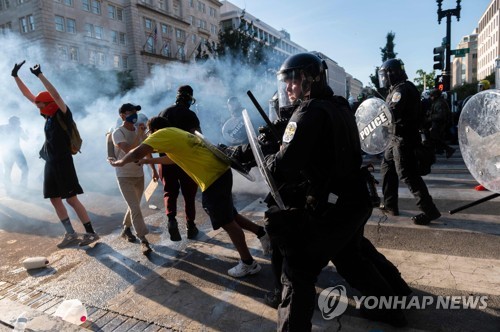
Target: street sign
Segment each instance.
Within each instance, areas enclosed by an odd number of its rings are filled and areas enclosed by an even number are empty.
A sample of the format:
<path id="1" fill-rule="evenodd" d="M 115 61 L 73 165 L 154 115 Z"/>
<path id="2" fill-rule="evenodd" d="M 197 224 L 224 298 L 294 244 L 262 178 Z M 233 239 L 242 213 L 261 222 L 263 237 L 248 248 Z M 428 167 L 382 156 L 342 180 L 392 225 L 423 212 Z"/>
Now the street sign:
<path id="1" fill-rule="evenodd" d="M 451 50 L 451 54 L 455 56 L 456 57 L 465 57 L 467 53 L 468 53 L 470 52 L 470 48 L 463 48 L 461 49 Z"/>

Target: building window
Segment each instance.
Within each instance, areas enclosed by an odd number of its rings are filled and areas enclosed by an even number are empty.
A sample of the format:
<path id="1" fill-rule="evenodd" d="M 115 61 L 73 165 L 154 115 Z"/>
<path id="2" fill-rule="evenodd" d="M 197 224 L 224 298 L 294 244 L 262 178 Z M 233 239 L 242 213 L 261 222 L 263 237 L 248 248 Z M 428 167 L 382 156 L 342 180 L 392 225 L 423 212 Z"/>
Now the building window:
<path id="1" fill-rule="evenodd" d="M 34 31 L 35 29 L 34 19 L 32 15 L 30 15 L 23 17 L 19 18 L 19 24 L 21 33 L 26 33 L 30 31 Z"/>
<path id="2" fill-rule="evenodd" d="M 152 30 L 153 23 L 151 19 L 147 18 L 144 18 L 144 26 L 146 30 Z"/>
<path id="3" fill-rule="evenodd" d="M 144 46 L 144 50 L 147 52 L 151 53 L 155 53 L 155 42 L 153 36 L 148 36 L 146 42 Z"/>
<path id="4" fill-rule="evenodd" d="M 93 35 L 93 25 L 88 23 L 86 23 L 85 26 L 85 35 L 88 37 L 92 37 Z"/>
<path id="5" fill-rule="evenodd" d="M 108 3 L 108 18 L 112 19 L 116 19 L 116 7 L 112 5 L 109 5 Z"/>
<path id="6" fill-rule="evenodd" d="M 209 7 L 210 9 L 209 11 L 210 17 L 214 17 L 215 19 L 216 15 L 216 9 L 211 7 Z"/>
<path id="7" fill-rule="evenodd" d="M 123 10 L 121 8 L 117 8 L 116 12 L 117 14 L 117 20 L 122 21 L 123 21 Z"/>
<path id="8" fill-rule="evenodd" d="M 180 29 L 176 29 L 176 39 L 180 40 L 184 40 L 185 38 L 185 31 L 184 31 Z"/>
<path id="9" fill-rule="evenodd" d="M 180 11 L 181 5 L 179 0 L 173 0 L 173 10 L 174 16 L 181 17 L 181 9 Z"/>
<path id="10" fill-rule="evenodd" d="M 96 14 L 100 15 L 101 13 L 101 1 L 99 0 L 92 0 L 92 6 L 91 8 L 93 13 Z"/>
<path id="11" fill-rule="evenodd" d="M 82 9 L 85 11 L 90 11 L 90 0 L 82 0 Z"/>
<path id="12" fill-rule="evenodd" d="M 59 16 L 55 16 L 55 25 L 56 31 L 64 32 L 65 31 L 64 27 L 65 29 L 64 17 Z"/>
<path id="13" fill-rule="evenodd" d="M 2 35 L 5 35 L 11 32 L 12 32 L 12 26 L 11 22 L 7 22 L 7 23 L 0 25 L 0 30 Z"/>
<path id="14" fill-rule="evenodd" d="M 177 59 L 181 60 L 185 60 L 185 50 L 184 45 L 180 44 L 179 46 L 178 44 L 177 55 Z"/>
<path id="15" fill-rule="evenodd" d="M 78 62 L 78 48 L 73 46 L 70 46 L 69 49 L 69 59 L 72 61 Z"/>
<path id="16" fill-rule="evenodd" d="M 67 18 L 66 21 L 66 31 L 69 33 L 76 33 L 76 21 L 73 19 Z"/>
<path id="17" fill-rule="evenodd" d="M 162 55 L 167 57 L 171 57 L 170 43 L 168 41 L 164 41 L 161 52 Z"/>
<path id="18" fill-rule="evenodd" d="M 111 41 L 114 43 L 118 43 L 118 32 L 113 30 L 111 30 Z"/>
<path id="19" fill-rule="evenodd" d="M 121 32 L 119 34 L 119 43 L 122 45 L 126 45 L 126 34 Z"/>
<path id="20" fill-rule="evenodd" d="M 217 34 L 217 26 L 213 24 L 211 24 L 211 26 L 210 30 L 211 34 L 215 34 L 213 35 Z"/>
<path id="21" fill-rule="evenodd" d="M 189 0 L 189 4 L 191 8 L 194 8 L 194 0 Z"/>
<path id="22" fill-rule="evenodd" d="M 61 45 L 57 45 L 57 54 L 59 59 L 63 60 L 67 60 L 68 58 L 68 50 L 67 46 Z"/>
<path id="23" fill-rule="evenodd" d="M 196 44 L 196 41 L 197 37 L 194 33 L 192 36 L 192 43 L 195 44 Z"/>
<path id="24" fill-rule="evenodd" d="M 166 11 L 168 11 L 168 2 L 165 0 L 159 0 L 158 3 L 159 10 L 160 9 Z"/>
<path id="25" fill-rule="evenodd" d="M 103 39 L 104 30 L 103 27 L 98 26 L 94 26 L 94 37 L 97 39 Z"/>
<path id="26" fill-rule="evenodd" d="M 124 69 L 128 69 L 128 57 L 126 56 L 122 56 L 122 68 Z"/>
<path id="27" fill-rule="evenodd" d="M 121 59 L 119 55 L 114 55 L 113 60 L 113 67 L 116 68 L 120 68 L 120 59 Z"/>

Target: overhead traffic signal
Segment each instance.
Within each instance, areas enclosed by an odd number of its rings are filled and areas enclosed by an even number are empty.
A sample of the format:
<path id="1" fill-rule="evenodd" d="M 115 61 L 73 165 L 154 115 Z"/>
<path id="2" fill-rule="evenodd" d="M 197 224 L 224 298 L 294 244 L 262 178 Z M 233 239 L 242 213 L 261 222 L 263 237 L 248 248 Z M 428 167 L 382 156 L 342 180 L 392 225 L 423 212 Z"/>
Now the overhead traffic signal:
<path id="1" fill-rule="evenodd" d="M 439 70 L 443 70 L 444 68 L 444 54 L 445 48 L 441 46 L 437 47 L 436 47 L 433 49 L 434 53 L 434 64 L 433 68 Z"/>

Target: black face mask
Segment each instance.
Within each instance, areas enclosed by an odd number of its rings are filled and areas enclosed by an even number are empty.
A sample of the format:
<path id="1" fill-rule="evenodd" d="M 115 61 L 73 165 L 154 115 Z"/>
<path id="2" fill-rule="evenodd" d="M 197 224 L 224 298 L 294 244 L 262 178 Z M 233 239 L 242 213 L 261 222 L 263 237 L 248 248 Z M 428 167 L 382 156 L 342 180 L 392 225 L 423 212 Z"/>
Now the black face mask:
<path id="1" fill-rule="evenodd" d="M 127 122 L 134 124 L 137 122 L 138 117 L 137 113 L 133 113 L 135 114 L 132 114 L 126 117 L 125 120 Z"/>

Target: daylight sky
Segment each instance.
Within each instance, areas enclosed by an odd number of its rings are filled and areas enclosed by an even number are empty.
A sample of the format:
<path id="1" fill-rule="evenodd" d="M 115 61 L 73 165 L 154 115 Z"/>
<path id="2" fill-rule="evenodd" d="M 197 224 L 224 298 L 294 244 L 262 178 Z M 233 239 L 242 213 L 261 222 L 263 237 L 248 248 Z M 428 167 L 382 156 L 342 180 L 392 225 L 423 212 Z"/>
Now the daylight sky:
<path id="1" fill-rule="evenodd" d="M 352 0 L 348 1 L 342 0 L 229 0 L 234 4 L 278 30 L 284 29 L 291 33 L 291 40 L 311 51 L 320 51 L 335 61 L 349 73 L 366 85 L 370 82 L 369 75 L 374 73 L 375 67 L 381 65 L 381 55 L 380 48 L 385 46 L 387 33 L 391 31 L 395 33 L 395 52 L 404 62 L 408 76 L 413 79 L 417 70 L 422 69 L 426 72 L 433 71 L 433 48 L 440 45 L 446 34 L 446 17 L 438 25 L 437 4 L 435 0 Z M 472 33 L 491 0 L 462 0 L 460 21 L 453 17 L 451 22 L 451 48 L 455 49 L 462 37 Z M 456 8 L 456 0 L 443 0 L 443 10 Z"/>

